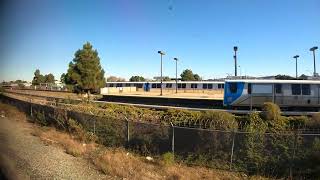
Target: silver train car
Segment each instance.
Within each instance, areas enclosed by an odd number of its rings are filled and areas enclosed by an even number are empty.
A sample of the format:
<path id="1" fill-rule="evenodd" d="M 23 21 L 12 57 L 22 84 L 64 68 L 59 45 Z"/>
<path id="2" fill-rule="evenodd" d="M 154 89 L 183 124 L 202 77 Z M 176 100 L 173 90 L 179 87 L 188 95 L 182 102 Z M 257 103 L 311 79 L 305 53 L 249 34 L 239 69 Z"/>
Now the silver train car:
<path id="1" fill-rule="evenodd" d="M 320 80 L 225 80 L 224 99 L 224 106 L 233 107 L 261 107 L 264 102 L 272 102 L 277 104 L 281 107 L 286 108 L 292 108 L 296 107 L 305 108 L 314 108 L 320 110 Z"/>
<path id="2" fill-rule="evenodd" d="M 175 81 L 164 81 L 162 84 L 162 88 L 165 90 L 175 90 L 177 86 L 178 91 L 179 90 L 183 90 L 187 91 L 192 90 L 222 90 L 223 92 L 224 86 L 224 82 L 222 81 L 178 81 L 177 85 Z M 161 82 L 154 82 L 150 81 L 152 82 L 108 82 L 106 83 L 106 87 L 135 87 L 140 90 L 146 91 L 159 90 L 161 89 Z"/>

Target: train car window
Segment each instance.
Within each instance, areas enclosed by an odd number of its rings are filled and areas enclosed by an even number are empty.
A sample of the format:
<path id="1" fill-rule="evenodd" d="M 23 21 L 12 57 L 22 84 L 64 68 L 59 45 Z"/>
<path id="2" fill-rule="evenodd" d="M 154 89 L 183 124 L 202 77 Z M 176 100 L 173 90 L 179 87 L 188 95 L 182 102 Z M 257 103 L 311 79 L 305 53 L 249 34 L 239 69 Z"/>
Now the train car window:
<path id="1" fill-rule="evenodd" d="M 252 92 L 252 84 L 250 83 L 248 83 L 248 94 L 251 94 Z"/>
<path id="2" fill-rule="evenodd" d="M 218 84 L 218 89 L 221 89 L 221 85 L 223 84 Z"/>
<path id="3" fill-rule="evenodd" d="M 280 94 L 282 93 L 282 84 L 275 84 L 275 93 Z"/>
<path id="4" fill-rule="evenodd" d="M 229 85 L 229 89 L 231 93 L 236 93 L 237 91 L 237 83 L 230 83 Z"/>
<path id="5" fill-rule="evenodd" d="M 191 88 L 197 88 L 197 84 L 191 84 Z"/>
<path id="6" fill-rule="evenodd" d="M 114 87 L 114 84 L 111 83 L 110 85 L 109 83 L 109 87 Z"/>
<path id="7" fill-rule="evenodd" d="M 166 88 L 172 88 L 172 83 L 167 83 L 166 86 Z"/>
<path id="8" fill-rule="evenodd" d="M 127 82 L 125 86 L 128 87 L 130 87 L 132 85 L 128 83 Z"/>
<path id="9" fill-rule="evenodd" d="M 137 84 L 137 88 L 142 88 L 143 86 L 143 84 Z"/>
<path id="10" fill-rule="evenodd" d="M 224 89 L 224 84 L 222 84 L 222 89 Z"/>
<path id="11" fill-rule="evenodd" d="M 310 84 L 302 84 L 302 95 L 310 95 L 311 93 Z"/>
<path id="12" fill-rule="evenodd" d="M 208 84 L 208 89 L 213 89 L 213 85 L 212 84 Z"/>
<path id="13" fill-rule="evenodd" d="M 161 83 L 157 83 L 156 86 L 156 88 L 161 88 Z"/>
<path id="14" fill-rule="evenodd" d="M 293 84 L 291 85 L 292 91 L 292 95 L 301 95 L 301 85 L 299 84 Z"/>
<path id="15" fill-rule="evenodd" d="M 207 89 L 207 84 L 203 84 L 203 89 Z"/>
<path id="16" fill-rule="evenodd" d="M 156 88 L 156 84 L 152 84 L 152 88 Z"/>
<path id="17" fill-rule="evenodd" d="M 178 88 L 181 88 L 181 84 L 178 84 Z"/>
<path id="18" fill-rule="evenodd" d="M 116 87 L 122 87 L 122 84 L 121 83 L 117 83 Z"/>
<path id="19" fill-rule="evenodd" d="M 186 88 L 186 84 L 184 82 L 182 85 L 182 88 Z"/>

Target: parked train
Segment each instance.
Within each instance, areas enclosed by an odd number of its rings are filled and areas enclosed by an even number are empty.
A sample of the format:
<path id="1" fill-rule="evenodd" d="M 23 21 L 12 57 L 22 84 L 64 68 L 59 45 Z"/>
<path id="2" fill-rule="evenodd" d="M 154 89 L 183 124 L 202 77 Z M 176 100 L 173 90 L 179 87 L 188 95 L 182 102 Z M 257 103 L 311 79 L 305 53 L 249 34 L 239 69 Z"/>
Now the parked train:
<path id="1" fill-rule="evenodd" d="M 310 108 L 320 110 L 320 80 L 225 80 L 224 97 L 224 106 L 233 107 L 260 107 L 265 102 L 273 102 L 277 104 L 283 108 L 294 108 L 292 109 L 301 108 Z"/>
<path id="2" fill-rule="evenodd" d="M 177 85 L 176 83 L 175 81 L 164 81 L 162 84 L 162 88 L 165 90 L 175 90 L 177 86 L 178 90 L 223 90 L 224 88 L 224 82 L 222 81 L 178 81 Z M 161 82 L 107 82 L 105 87 L 135 87 L 140 90 L 149 91 L 156 89 L 160 89 L 161 87 Z"/>

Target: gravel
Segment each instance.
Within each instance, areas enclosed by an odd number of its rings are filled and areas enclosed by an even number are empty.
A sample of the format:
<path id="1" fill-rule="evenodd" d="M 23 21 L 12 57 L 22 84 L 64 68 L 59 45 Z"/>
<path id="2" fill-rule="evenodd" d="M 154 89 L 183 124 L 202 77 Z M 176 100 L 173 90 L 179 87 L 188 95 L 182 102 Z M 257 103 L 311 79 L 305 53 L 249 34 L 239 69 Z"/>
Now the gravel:
<path id="1" fill-rule="evenodd" d="M 97 170 L 92 163 L 82 158 L 72 156 L 65 153 L 63 149 L 58 147 L 45 145 L 39 138 L 31 135 L 30 133 L 34 127 L 30 124 L 5 117 L 0 117 L 0 162 L 1 170 L 0 177 L 4 174 L 10 179 L 80 179 L 113 179 Z"/>

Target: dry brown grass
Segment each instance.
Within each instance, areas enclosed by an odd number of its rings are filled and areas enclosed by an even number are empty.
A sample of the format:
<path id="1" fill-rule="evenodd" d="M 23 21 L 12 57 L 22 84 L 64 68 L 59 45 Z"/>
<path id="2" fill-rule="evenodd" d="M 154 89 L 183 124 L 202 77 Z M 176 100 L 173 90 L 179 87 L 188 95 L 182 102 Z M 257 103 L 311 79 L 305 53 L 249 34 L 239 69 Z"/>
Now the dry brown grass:
<path id="1" fill-rule="evenodd" d="M 20 121 L 26 121 L 27 119 L 27 117 L 25 113 L 18 110 L 16 107 L 0 102 L 0 116 L 8 117 L 15 120 Z"/>
<path id="2" fill-rule="evenodd" d="M 178 180 L 201 179 L 231 179 L 229 180 L 237 179 L 241 179 L 248 178 L 243 174 L 241 174 L 224 171 L 217 170 L 200 167 L 189 167 L 185 165 L 180 164 L 166 165 L 160 161 L 150 162 L 141 157 L 136 156 L 132 154 L 128 154 L 124 149 L 107 149 L 93 158 L 93 161 L 96 166 L 105 173 L 109 175 L 127 179 L 157 179 Z"/>
<path id="3" fill-rule="evenodd" d="M 51 128 L 48 130 L 43 130 L 38 128 L 37 130 L 34 130 L 33 135 L 38 136 L 42 139 L 41 140 L 45 142 L 45 144 L 55 144 L 60 145 L 65 149 L 66 153 L 70 154 L 76 157 L 78 156 L 90 154 L 91 152 L 95 150 L 96 145 L 92 143 L 87 144 L 79 142 L 75 138 L 70 135 L 69 134 L 57 131 L 55 129 Z"/>

